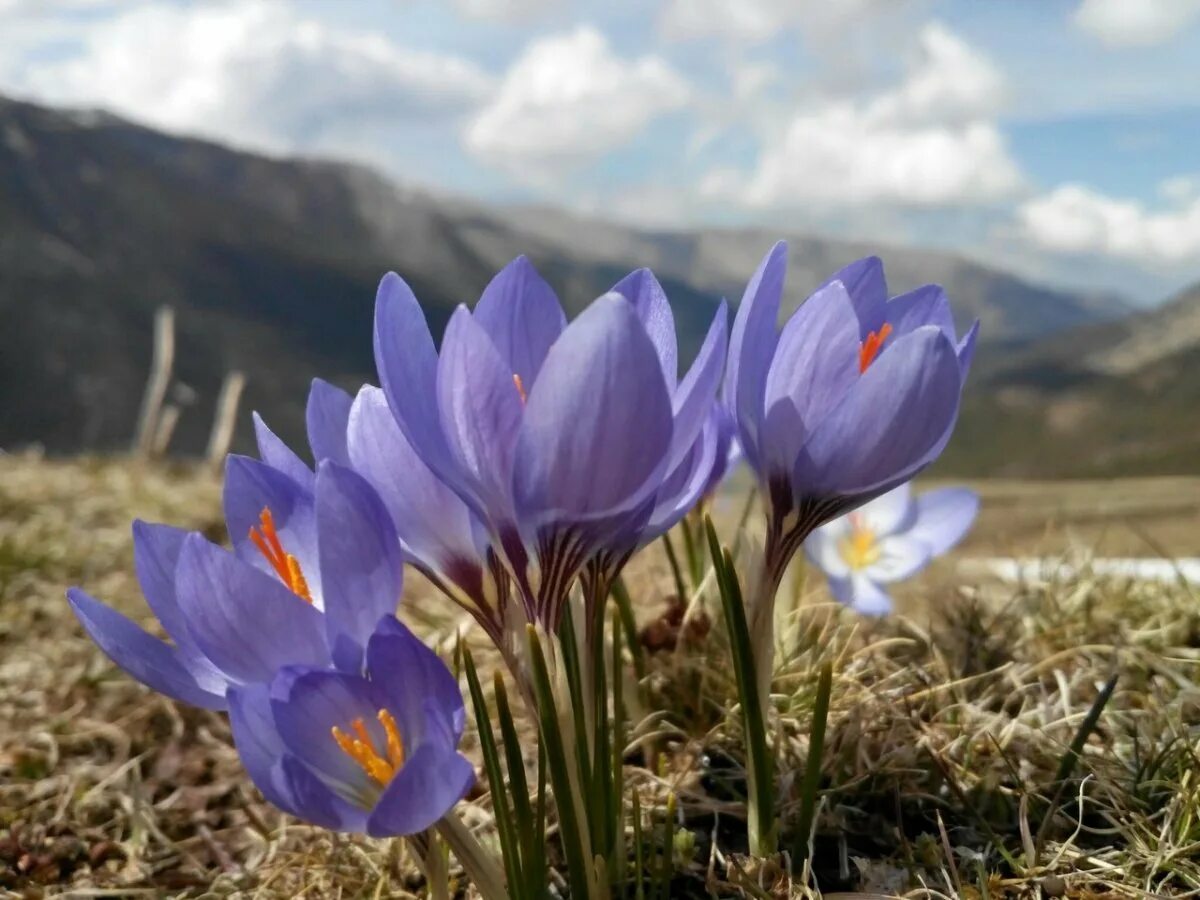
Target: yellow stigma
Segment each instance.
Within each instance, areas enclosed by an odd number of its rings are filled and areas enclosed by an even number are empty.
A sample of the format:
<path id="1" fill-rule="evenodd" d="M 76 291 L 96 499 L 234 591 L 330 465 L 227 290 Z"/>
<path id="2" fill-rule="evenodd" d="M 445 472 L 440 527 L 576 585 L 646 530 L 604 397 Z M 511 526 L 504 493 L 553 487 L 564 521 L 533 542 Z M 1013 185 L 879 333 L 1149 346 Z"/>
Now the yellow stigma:
<path id="1" fill-rule="evenodd" d="M 865 372 L 880 352 L 885 341 L 893 329 L 891 323 L 884 323 L 879 330 L 870 332 L 865 340 L 861 343 L 859 360 L 860 374 Z"/>
<path id="2" fill-rule="evenodd" d="M 270 509 L 265 507 L 260 514 L 260 528 L 250 527 L 249 538 L 279 576 L 286 586 L 302 599 L 311 604 L 313 599 L 297 558 L 293 555 L 285 552 L 279 539 Z"/>
<path id="3" fill-rule="evenodd" d="M 357 718 L 349 724 L 354 734 L 353 738 L 336 725 L 331 730 L 332 737 L 342 751 L 358 764 L 368 776 L 380 787 L 385 787 L 405 763 L 405 747 L 395 719 L 387 709 L 380 709 L 376 717 L 385 732 L 386 744 L 383 754 L 377 750 L 362 718 Z"/>
<path id="4" fill-rule="evenodd" d="M 519 374 L 513 372 L 512 379 L 520 398 L 522 405 L 524 405 L 527 401 L 527 393 L 523 384 L 523 381 Z"/>
<path id="5" fill-rule="evenodd" d="M 850 516 L 851 530 L 850 534 L 840 540 L 838 546 L 840 554 L 849 567 L 854 570 L 859 570 L 871 565 L 879 559 L 880 552 L 874 531 L 864 526 L 857 516 Z"/>

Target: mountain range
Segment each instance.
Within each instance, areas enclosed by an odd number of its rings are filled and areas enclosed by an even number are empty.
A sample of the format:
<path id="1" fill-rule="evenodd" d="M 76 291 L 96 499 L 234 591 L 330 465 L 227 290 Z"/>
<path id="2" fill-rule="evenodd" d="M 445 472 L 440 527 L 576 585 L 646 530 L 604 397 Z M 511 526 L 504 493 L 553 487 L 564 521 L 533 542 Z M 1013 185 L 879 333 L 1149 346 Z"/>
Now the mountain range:
<path id="1" fill-rule="evenodd" d="M 736 301 L 749 274 L 779 233 L 753 229 L 643 230 L 551 209 L 497 207 L 405 187 L 363 167 L 319 160 L 268 157 L 152 130 L 104 113 L 58 110 L 0 98 L 0 399 L 0 448 L 39 444 L 52 453 L 123 450 L 131 440 L 149 364 L 154 310 L 164 304 L 176 310 L 177 344 L 173 400 L 183 407 L 170 450 L 187 456 L 203 449 L 222 377 L 235 368 L 248 377 L 235 447 L 250 446 L 249 408 L 258 409 L 287 440 L 302 440 L 304 395 L 313 374 L 352 387 L 374 378 L 370 333 L 375 288 L 382 273 L 395 269 L 414 287 L 437 333 L 459 302 L 472 302 L 495 271 L 518 253 L 529 255 L 573 313 L 636 266 L 651 265 L 673 302 L 684 358 L 696 349 L 720 296 Z M 869 244 L 788 234 L 791 261 L 785 305 L 793 309 L 828 273 L 866 253 L 882 254 L 894 292 L 933 280 L 947 287 L 963 327 L 976 316 L 984 322 L 978 370 L 948 462 L 954 472 L 1036 473 L 1056 466 L 1026 451 L 1029 433 L 1048 441 L 1055 428 L 1081 422 L 1100 430 L 1113 467 L 1140 470 L 1182 464 L 1187 445 L 1165 439 L 1143 453 L 1119 434 L 1113 417 L 1090 412 L 1156 391 L 1200 344 L 1200 295 L 1185 295 L 1150 316 L 1129 317 L 1130 307 L 1117 296 L 1050 289 L 947 252 Z M 1193 338 L 1182 338 L 1178 321 L 1188 322 Z"/>

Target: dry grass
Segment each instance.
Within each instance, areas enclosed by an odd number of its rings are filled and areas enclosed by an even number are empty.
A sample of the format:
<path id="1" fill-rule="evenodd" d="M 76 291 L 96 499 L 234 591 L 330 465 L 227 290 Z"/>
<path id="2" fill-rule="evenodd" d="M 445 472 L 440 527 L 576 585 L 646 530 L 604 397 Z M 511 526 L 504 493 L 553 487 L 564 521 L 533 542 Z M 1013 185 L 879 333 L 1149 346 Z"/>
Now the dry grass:
<path id="1" fill-rule="evenodd" d="M 733 691 L 720 633 L 694 608 L 684 630 L 664 619 L 647 633 L 646 707 L 668 712 L 641 724 L 627 775 L 659 820 L 664 797 L 675 793 L 683 827 L 675 840 L 672 896 L 799 896 L 850 891 L 989 898 L 1063 894 L 1078 897 L 1200 894 L 1200 678 L 1200 599 L 1186 588 L 1079 581 L 1029 589 L 957 586 L 945 566 L 910 592 L 903 617 L 869 623 L 824 602 L 820 586 L 802 587 L 790 619 L 775 705 L 783 765 L 784 845 L 795 845 L 789 829 L 806 752 L 818 663 L 834 659 L 835 677 L 812 867 L 786 879 L 786 859 L 755 868 L 740 855 L 741 741 L 727 706 Z M 265 805 L 240 771 L 223 717 L 186 708 L 150 694 L 110 666 L 74 624 L 61 592 L 73 583 L 144 618 L 132 569 L 128 524 L 134 515 L 221 533 L 216 480 L 188 469 L 134 469 L 116 462 L 47 463 L 25 458 L 0 458 L 0 895 L 354 897 L 422 894 L 420 879 L 391 844 L 328 835 L 296 824 Z M 986 487 L 988 512 L 972 553 L 1001 543 L 992 526 L 1021 530 L 1021 547 L 1034 547 L 1031 503 L 1064 509 L 1103 532 L 1122 527 L 1129 505 L 1105 519 L 1086 513 L 1088 488 Z M 1179 485 L 1156 492 L 1106 485 L 1099 506 L 1119 495 L 1134 503 L 1140 528 L 1179 543 L 1196 514 Z M 663 610 L 672 580 L 660 557 L 649 553 L 629 575 L 641 615 L 649 622 Z M 1115 674 L 1116 685 L 1070 774 L 1060 781 L 1060 766 L 1107 680 Z M 448 635 L 453 625 L 435 615 L 422 626 Z M 486 797 L 473 814 L 486 821 Z"/>

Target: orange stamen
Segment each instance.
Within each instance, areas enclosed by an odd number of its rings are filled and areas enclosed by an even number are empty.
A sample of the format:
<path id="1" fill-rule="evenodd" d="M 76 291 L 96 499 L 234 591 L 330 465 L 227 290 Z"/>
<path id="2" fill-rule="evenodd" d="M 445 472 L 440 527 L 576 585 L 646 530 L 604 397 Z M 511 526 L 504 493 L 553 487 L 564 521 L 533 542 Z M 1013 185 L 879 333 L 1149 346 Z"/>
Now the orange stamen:
<path id="1" fill-rule="evenodd" d="M 405 763 L 405 748 L 395 720 L 391 713 L 386 709 L 380 709 L 377 715 L 378 720 L 383 727 L 387 738 L 387 749 L 388 759 L 393 768 L 398 770 Z"/>
<path id="2" fill-rule="evenodd" d="M 349 725 L 357 737 L 352 737 L 337 726 L 332 727 L 331 734 L 340 749 L 362 768 L 367 775 L 381 787 L 386 786 L 404 764 L 405 758 L 404 744 L 394 718 L 388 710 L 380 709 L 377 717 L 384 729 L 387 742 L 385 759 L 377 750 L 362 718 L 354 719 Z"/>
<path id="3" fill-rule="evenodd" d="M 887 337 L 892 333 L 893 329 L 891 323 L 884 323 L 878 331 L 871 331 L 861 344 L 859 362 L 860 374 L 865 372 L 878 355 Z"/>
<path id="4" fill-rule="evenodd" d="M 852 532 L 840 541 L 838 549 L 844 561 L 854 570 L 859 570 L 871 565 L 880 558 L 880 550 L 877 543 L 875 532 L 864 524 L 857 516 L 851 515 L 850 520 Z"/>
<path id="5" fill-rule="evenodd" d="M 260 528 L 250 527 L 249 538 L 287 587 L 308 603 L 312 603 L 313 599 L 297 558 L 285 552 L 277 534 L 270 508 L 264 508 L 260 514 Z"/>
<path id="6" fill-rule="evenodd" d="M 512 379 L 517 390 L 521 401 L 523 405 L 527 402 L 527 393 L 524 387 L 523 382 L 519 374 L 513 373 Z"/>

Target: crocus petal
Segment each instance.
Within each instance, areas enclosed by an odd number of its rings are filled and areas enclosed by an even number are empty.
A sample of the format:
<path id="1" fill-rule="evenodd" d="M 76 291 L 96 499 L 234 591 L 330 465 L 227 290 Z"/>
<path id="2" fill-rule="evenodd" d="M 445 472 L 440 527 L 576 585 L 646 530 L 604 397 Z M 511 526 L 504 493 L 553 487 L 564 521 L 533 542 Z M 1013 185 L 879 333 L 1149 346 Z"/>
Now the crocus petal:
<path id="1" fill-rule="evenodd" d="M 957 416 L 961 383 L 954 348 L 939 329 L 925 325 L 886 348 L 863 375 L 842 403 L 821 423 L 806 444 L 793 473 L 793 489 L 798 493 L 825 497 L 870 493 L 910 479 L 942 451 Z"/>
<path id="2" fill-rule="evenodd" d="M 181 549 L 188 532 L 174 527 L 135 520 L 133 524 L 134 563 L 140 587 L 150 607 L 167 633 L 177 644 L 189 640 L 183 617 L 178 608 L 175 589 L 175 570 Z"/>
<path id="3" fill-rule="evenodd" d="M 343 465 L 349 465 L 346 442 L 347 423 L 352 402 L 352 398 L 343 390 L 321 379 L 313 379 L 306 408 L 306 424 L 309 443 L 315 460 L 331 459 Z"/>
<path id="4" fill-rule="evenodd" d="M 370 815 L 366 828 L 368 834 L 374 837 L 401 836 L 415 833 L 430 827 L 449 812 L 471 787 L 476 777 L 471 763 L 451 746 L 435 742 L 421 744 L 390 782 Z"/>
<path id="5" fill-rule="evenodd" d="M 252 416 L 260 458 L 263 462 L 287 476 L 309 491 L 312 489 L 314 475 L 309 466 L 268 427 L 256 411 Z"/>
<path id="6" fill-rule="evenodd" d="M 674 419 L 670 467 L 678 465 L 694 444 L 709 415 L 723 372 L 726 355 L 727 308 L 723 300 L 713 318 L 697 357 L 675 391 L 673 399 Z"/>
<path id="7" fill-rule="evenodd" d="M 664 467 L 672 433 L 671 405 L 656 350 L 627 300 L 618 295 L 607 295 L 593 302 L 564 332 L 549 353 L 541 375 L 529 395 L 518 438 L 514 482 L 518 508 L 538 526 L 559 513 L 585 519 L 636 508 L 656 487 Z"/>
<path id="8" fill-rule="evenodd" d="M 662 366 L 665 382 L 670 390 L 674 390 L 678 378 L 677 343 L 675 324 L 672 310 L 665 292 L 652 271 L 645 267 L 632 272 L 611 288 L 611 292 L 621 294 L 633 304 L 638 317 L 654 345 Z"/>
<path id="9" fill-rule="evenodd" d="M 767 374 L 777 343 L 776 326 L 786 271 L 787 245 L 781 241 L 769 251 L 748 283 L 735 317 L 729 343 L 729 352 L 724 384 L 726 402 L 738 425 L 740 439 L 750 464 L 757 468 L 759 463 L 759 427 L 765 413 L 764 396 Z"/>
<path id="10" fill-rule="evenodd" d="M 185 664 L 178 650 L 146 632 L 133 622 L 82 591 L 72 588 L 67 593 L 69 603 L 83 627 L 109 658 L 134 678 L 155 690 L 181 701 L 208 709 L 225 709 L 224 684 L 219 682 L 200 682 Z"/>
<path id="11" fill-rule="evenodd" d="M 908 578 L 927 566 L 932 557 L 928 546 L 910 535 L 888 535 L 878 540 L 879 558 L 863 569 L 863 575 L 877 583 L 891 583 Z"/>
<path id="12" fill-rule="evenodd" d="M 532 387 L 547 353 L 566 325 L 566 318 L 553 290 L 524 255 L 519 256 L 501 270 L 486 287 L 474 311 L 474 319 L 488 336 L 510 374 L 519 376 L 526 390 Z"/>
<path id="13" fill-rule="evenodd" d="M 337 727 L 353 737 L 352 723 L 360 719 L 377 748 L 386 747 L 386 737 L 377 719 L 378 710 L 385 708 L 378 686 L 357 675 L 311 669 L 287 668 L 278 673 L 271 686 L 271 709 L 280 738 L 287 751 L 316 772 L 343 796 L 360 799 L 367 805 L 375 792 L 365 771 L 339 745 L 332 735 L 332 728 Z"/>
<path id="14" fill-rule="evenodd" d="M 804 548 L 807 558 L 830 578 L 845 578 L 849 576 L 851 568 L 841 553 L 840 544 L 844 540 L 849 529 L 844 518 L 840 518 L 815 530 L 804 542 Z"/>
<path id="15" fill-rule="evenodd" d="M 830 578 L 829 585 L 831 592 L 837 601 L 865 615 L 880 616 L 889 613 L 892 608 L 891 598 L 876 584 L 861 574 L 855 574 L 845 578 Z"/>
<path id="16" fill-rule="evenodd" d="M 249 537 L 250 530 L 260 527 L 260 517 L 264 509 L 269 509 L 283 549 L 296 557 L 307 580 L 310 591 L 320 606 L 321 592 L 315 514 L 311 488 L 307 488 L 277 469 L 247 457 L 232 455 L 227 460 L 223 499 L 224 511 L 230 538 L 237 556 L 250 565 L 274 577 L 274 569 Z"/>
<path id="17" fill-rule="evenodd" d="M 711 483 L 713 470 L 718 465 L 719 427 L 715 418 L 710 416 L 701 432 L 694 442 L 690 451 L 673 471 L 664 480 L 655 499 L 655 504 L 648 521 L 639 537 L 639 544 L 644 545 L 666 533 L 678 523 L 705 493 Z"/>
<path id="18" fill-rule="evenodd" d="M 374 490 L 362 476 L 328 459 L 319 466 L 316 482 L 316 499 L 320 569 L 324 586 L 325 622 L 335 664 L 344 671 L 361 671 L 363 653 L 367 641 L 381 617 L 394 612 L 402 590 L 402 557 L 398 538 L 390 515 Z"/>
<path id="19" fill-rule="evenodd" d="M 389 407 L 409 442 L 436 473 L 454 486 L 458 484 L 442 430 L 436 390 L 438 359 L 437 352 L 422 309 L 408 285 L 396 273 L 388 273 L 382 280 L 377 293 L 374 332 L 374 349 L 377 368 Z"/>
<path id="20" fill-rule="evenodd" d="M 875 255 L 850 263 L 832 276 L 825 286 L 837 281 L 843 284 L 853 304 L 860 323 L 860 340 L 866 338 L 869 333 L 879 331 L 885 321 L 888 294 L 882 261 Z"/>
<path id="21" fill-rule="evenodd" d="M 188 532 L 169 526 L 135 520 L 133 524 L 134 561 L 139 583 L 150 607 L 179 652 L 181 661 L 201 684 L 209 685 L 218 692 L 223 689 L 224 677 L 201 651 L 188 631 L 185 618 L 178 605 L 175 583 L 175 572 L 181 550 Z"/>
<path id="22" fill-rule="evenodd" d="M 432 703 L 445 716 L 452 729 L 454 746 L 462 735 L 466 719 L 464 703 L 459 685 L 444 662 L 404 625 L 392 616 L 381 621 L 367 648 L 367 669 L 372 679 L 381 686 L 388 706 L 407 733 L 419 733 L 425 725 L 425 704 Z"/>
<path id="23" fill-rule="evenodd" d="M 979 507 L 979 496 L 967 488 L 944 488 L 927 492 L 917 498 L 915 521 L 908 535 L 925 543 L 933 556 L 941 555 L 949 550 L 963 538 L 975 520 Z"/>
<path id="24" fill-rule="evenodd" d="M 956 351 L 959 362 L 962 380 L 965 380 L 972 364 L 980 324 L 977 319 L 957 346 Z"/>
<path id="25" fill-rule="evenodd" d="M 834 281 L 810 297 L 792 316 L 783 329 L 767 378 L 764 398 L 766 419 L 762 427 L 762 471 L 769 478 L 777 473 L 790 471 L 803 445 L 818 425 L 844 398 L 860 377 L 859 354 L 859 322 L 850 298 L 841 282 Z"/>
<path id="26" fill-rule="evenodd" d="M 477 560 L 482 552 L 476 543 L 471 514 L 464 502 L 426 466 L 399 429 L 380 389 L 368 386 L 360 390 L 351 412 L 348 430 L 348 447 L 352 466 L 371 483 L 390 512 L 404 547 L 418 561 L 435 570 L 444 570 L 459 561 Z"/>
<path id="27" fill-rule="evenodd" d="M 188 629 L 205 655 L 235 682 L 266 682 L 282 667 L 291 664 L 325 667 L 331 665 L 322 614 L 279 582 L 197 535 L 192 535 L 184 542 L 176 572 L 176 588 L 180 608 L 186 619 Z"/>
<path id="28" fill-rule="evenodd" d="M 250 684 L 231 688 L 228 692 L 229 718 L 235 746 L 242 764 L 256 786 L 269 802 L 289 814 L 299 815 L 296 805 L 281 776 L 280 764 L 285 751 L 276 729 L 270 705 L 269 686 L 264 684 Z"/>
<path id="29" fill-rule="evenodd" d="M 284 784 L 296 807 L 295 815 L 311 823 L 330 830 L 346 832 L 364 833 L 366 828 L 367 814 L 365 810 L 349 803 L 333 791 L 296 757 L 286 753 L 280 761 L 278 779 Z"/>
<path id="30" fill-rule="evenodd" d="M 855 516 L 855 521 L 878 536 L 890 535 L 907 527 L 913 522 L 916 512 L 911 495 L 911 483 L 906 483 L 868 502 L 849 515 Z"/>
<path id="31" fill-rule="evenodd" d="M 956 342 L 957 338 L 948 298 L 940 285 L 928 284 L 894 298 L 886 304 L 887 322 L 892 325 L 891 339 L 894 340 L 924 325 L 937 326 L 951 342 Z"/>
<path id="32" fill-rule="evenodd" d="M 437 389 L 443 431 L 451 454 L 481 509 L 496 523 L 512 520 L 512 456 L 522 416 L 522 398 L 508 365 L 500 356 L 487 334 L 461 305 L 451 317 L 446 329 L 439 361 Z"/>

